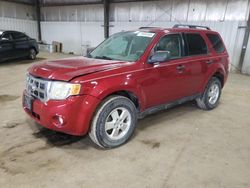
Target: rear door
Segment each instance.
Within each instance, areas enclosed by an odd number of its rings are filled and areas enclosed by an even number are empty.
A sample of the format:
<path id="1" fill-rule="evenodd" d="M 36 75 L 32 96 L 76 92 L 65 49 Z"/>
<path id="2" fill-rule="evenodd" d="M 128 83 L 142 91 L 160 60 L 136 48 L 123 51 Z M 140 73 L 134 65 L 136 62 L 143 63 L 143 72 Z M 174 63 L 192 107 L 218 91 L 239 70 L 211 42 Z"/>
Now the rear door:
<path id="1" fill-rule="evenodd" d="M 0 40 L 0 59 L 7 59 L 13 57 L 14 46 L 12 38 L 12 35 L 10 33 L 6 32 L 7 33 L 3 33 Z"/>
<path id="2" fill-rule="evenodd" d="M 184 86 L 183 84 L 184 95 L 187 96 L 195 95 L 201 92 L 201 90 L 203 87 L 204 81 L 206 78 L 206 74 L 209 70 L 208 71 L 209 65 L 213 62 L 212 59 L 213 55 L 211 53 L 202 33 L 185 32 L 184 34 L 183 32 L 184 44 L 184 52 L 183 63 L 185 66 L 185 70 L 186 78 Z"/>

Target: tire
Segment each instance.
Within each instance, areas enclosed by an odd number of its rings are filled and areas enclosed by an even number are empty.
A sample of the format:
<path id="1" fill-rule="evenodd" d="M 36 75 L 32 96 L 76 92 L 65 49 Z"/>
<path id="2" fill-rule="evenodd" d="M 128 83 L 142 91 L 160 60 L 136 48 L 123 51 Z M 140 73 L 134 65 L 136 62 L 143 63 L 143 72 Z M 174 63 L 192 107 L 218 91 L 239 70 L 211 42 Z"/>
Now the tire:
<path id="1" fill-rule="evenodd" d="M 35 60 L 36 58 L 36 54 L 37 56 L 36 50 L 33 48 L 32 47 L 29 51 L 29 56 L 27 57 L 31 60 Z"/>
<path id="2" fill-rule="evenodd" d="M 212 77 L 209 81 L 204 92 L 203 93 L 200 97 L 196 99 L 197 105 L 200 108 L 204 110 L 211 110 L 218 106 L 220 97 L 221 95 L 221 83 L 219 79 L 215 77 Z"/>
<path id="3" fill-rule="evenodd" d="M 95 114 L 93 118 L 89 134 L 91 140 L 99 146 L 103 148 L 114 148 L 120 146 L 128 141 L 132 135 L 134 131 L 137 120 L 136 108 L 133 102 L 127 98 L 122 96 L 112 95 L 114 96 L 107 97 L 100 105 L 97 109 Z"/>

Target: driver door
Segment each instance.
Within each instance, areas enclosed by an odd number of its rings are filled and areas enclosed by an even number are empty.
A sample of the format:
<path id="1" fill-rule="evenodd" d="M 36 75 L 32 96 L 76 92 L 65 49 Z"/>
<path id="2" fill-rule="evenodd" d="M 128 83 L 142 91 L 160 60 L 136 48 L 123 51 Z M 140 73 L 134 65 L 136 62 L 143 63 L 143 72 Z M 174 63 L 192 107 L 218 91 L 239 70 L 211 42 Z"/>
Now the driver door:
<path id="1" fill-rule="evenodd" d="M 160 38 L 157 44 L 154 48 L 152 53 L 159 51 L 165 52 L 169 54 L 168 60 L 163 62 L 159 62 L 152 64 L 147 63 L 146 72 L 147 78 L 143 84 L 144 91 L 146 96 L 147 100 L 146 108 L 148 108 L 159 105 L 172 102 L 185 97 L 186 92 L 185 89 L 186 80 L 189 74 L 186 68 L 187 65 L 182 61 L 183 51 L 183 42 L 182 35 L 178 34 L 168 34 Z"/>

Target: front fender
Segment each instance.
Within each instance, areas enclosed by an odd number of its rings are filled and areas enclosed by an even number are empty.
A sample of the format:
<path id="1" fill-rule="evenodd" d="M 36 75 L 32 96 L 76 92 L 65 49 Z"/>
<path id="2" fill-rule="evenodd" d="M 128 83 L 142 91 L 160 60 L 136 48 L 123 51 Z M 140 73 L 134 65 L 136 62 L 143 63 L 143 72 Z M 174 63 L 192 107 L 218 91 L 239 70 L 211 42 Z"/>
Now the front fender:
<path id="1" fill-rule="evenodd" d="M 142 93 L 143 91 L 138 83 L 137 79 L 131 77 L 133 76 L 129 75 L 122 75 L 120 76 L 112 76 L 107 78 L 107 77 L 103 79 L 98 79 L 86 82 L 83 85 L 83 94 L 85 94 L 93 96 L 101 100 L 102 100 L 106 97 L 114 93 L 121 91 L 126 91 L 131 93 L 137 98 L 140 105 L 141 109 L 144 109 L 145 99 L 145 95 Z"/>

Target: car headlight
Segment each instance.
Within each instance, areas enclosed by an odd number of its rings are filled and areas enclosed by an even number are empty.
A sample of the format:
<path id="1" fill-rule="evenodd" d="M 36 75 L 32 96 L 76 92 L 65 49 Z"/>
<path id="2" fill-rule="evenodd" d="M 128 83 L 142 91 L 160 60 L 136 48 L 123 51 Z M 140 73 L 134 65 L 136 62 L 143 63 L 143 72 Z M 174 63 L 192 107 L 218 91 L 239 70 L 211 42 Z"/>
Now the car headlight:
<path id="1" fill-rule="evenodd" d="M 68 97 L 73 95 L 77 95 L 79 94 L 81 89 L 81 85 L 79 84 L 65 83 L 67 82 L 51 81 L 48 88 L 48 97 L 49 99 L 60 100 L 66 99 Z"/>

